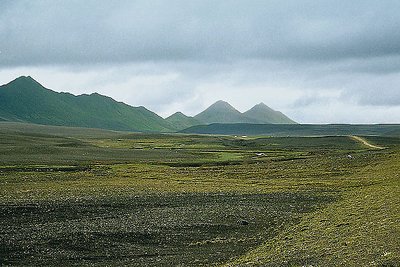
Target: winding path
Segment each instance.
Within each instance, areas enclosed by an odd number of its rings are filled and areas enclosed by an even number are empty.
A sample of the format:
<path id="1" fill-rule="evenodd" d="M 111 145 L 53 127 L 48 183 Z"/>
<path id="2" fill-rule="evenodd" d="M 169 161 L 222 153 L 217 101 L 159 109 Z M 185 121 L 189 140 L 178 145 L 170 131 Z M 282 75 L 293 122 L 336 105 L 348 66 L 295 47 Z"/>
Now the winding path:
<path id="1" fill-rule="evenodd" d="M 348 136 L 354 140 L 359 142 L 366 146 L 367 146 L 373 149 L 385 149 L 385 147 L 381 147 L 381 146 L 374 145 L 370 143 L 365 139 L 361 137 L 352 135 L 353 136 Z"/>

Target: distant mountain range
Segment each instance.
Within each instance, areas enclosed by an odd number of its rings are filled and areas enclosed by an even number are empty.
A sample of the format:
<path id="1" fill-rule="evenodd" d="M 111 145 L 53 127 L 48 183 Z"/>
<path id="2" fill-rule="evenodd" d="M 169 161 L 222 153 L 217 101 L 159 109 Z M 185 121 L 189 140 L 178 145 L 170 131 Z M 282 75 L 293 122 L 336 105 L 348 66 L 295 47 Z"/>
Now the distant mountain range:
<path id="1" fill-rule="evenodd" d="M 112 98 L 95 93 L 89 95 L 85 94 L 76 96 L 69 93 L 59 93 L 46 88 L 29 76 L 22 76 L 0 87 L 0 121 L 6 121 L 25 122 L 48 125 L 72 126 L 132 131 L 157 132 L 173 132 L 197 125 L 205 125 L 213 123 L 250 123 L 273 124 L 292 124 L 296 123 L 280 112 L 273 110 L 264 104 L 260 103 L 244 113 L 238 111 L 228 103 L 223 101 L 218 101 L 205 110 L 194 117 L 189 117 L 179 111 L 165 119 L 144 107 L 133 107 L 121 102 L 117 102 Z"/>
<path id="2" fill-rule="evenodd" d="M 258 104 L 246 112 L 242 113 L 237 110 L 228 103 L 220 100 L 213 104 L 208 108 L 194 117 L 195 119 L 204 123 L 204 124 L 221 123 L 249 123 L 272 124 L 295 124 L 295 122 L 280 112 L 275 111 L 267 106 L 263 103 Z"/>

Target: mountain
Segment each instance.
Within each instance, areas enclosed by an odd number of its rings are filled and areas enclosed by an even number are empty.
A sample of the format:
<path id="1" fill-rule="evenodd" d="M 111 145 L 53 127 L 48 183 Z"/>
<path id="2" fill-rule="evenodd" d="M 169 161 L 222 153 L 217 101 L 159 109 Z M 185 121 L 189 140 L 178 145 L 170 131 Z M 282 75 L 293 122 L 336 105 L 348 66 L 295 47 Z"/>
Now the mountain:
<path id="1" fill-rule="evenodd" d="M 181 112 L 177 112 L 173 114 L 165 119 L 166 121 L 176 129 L 178 130 L 182 130 L 188 128 L 192 126 L 198 125 L 202 125 L 203 123 L 193 117 L 187 116 Z"/>
<path id="2" fill-rule="evenodd" d="M 172 132 L 198 125 L 217 123 L 287 124 L 295 123 L 279 111 L 275 111 L 262 103 L 243 113 L 237 110 L 225 101 L 218 101 L 194 117 L 189 117 L 179 111 L 165 119 L 144 107 L 133 107 L 106 96 L 95 93 L 89 95 L 85 94 L 76 96 L 69 93 L 59 93 L 46 88 L 29 76 L 22 76 L 0 87 L 0 121 L 21 122 L 49 125 L 82 127 L 129 131 L 160 132 Z"/>
<path id="3" fill-rule="evenodd" d="M 22 76 L 5 85 L 0 86 L 0 120 L 7 121 L 28 122 L 37 124 L 99 128 L 117 130 L 160 132 L 168 132 L 173 131 L 173 127 L 161 117 L 143 107 L 133 107 L 96 93 L 89 95 L 86 94 L 77 96 L 67 93 L 59 93 L 45 88 L 31 77 Z"/>
<path id="4" fill-rule="evenodd" d="M 220 100 L 213 104 L 208 108 L 204 111 L 193 117 L 205 124 L 220 123 L 237 123 L 270 124 L 294 124 L 295 122 L 287 117 L 283 113 L 274 110 L 270 108 L 263 103 L 258 104 L 246 112 L 242 113 L 237 110 L 228 103 Z"/>
<path id="5" fill-rule="evenodd" d="M 217 123 L 245 123 L 250 121 L 241 113 L 225 101 L 219 100 L 202 112 L 193 117 L 206 124 Z"/>
<path id="6" fill-rule="evenodd" d="M 243 113 L 244 116 L 253 120 L 257 123 L 276 124 L 294 124 L 297 122 L 295 122 L 282 113 L 278 111 L 276 111 L 272 109 L 263 103 L 259 103 L 253 107 L 249 110 Z"/>

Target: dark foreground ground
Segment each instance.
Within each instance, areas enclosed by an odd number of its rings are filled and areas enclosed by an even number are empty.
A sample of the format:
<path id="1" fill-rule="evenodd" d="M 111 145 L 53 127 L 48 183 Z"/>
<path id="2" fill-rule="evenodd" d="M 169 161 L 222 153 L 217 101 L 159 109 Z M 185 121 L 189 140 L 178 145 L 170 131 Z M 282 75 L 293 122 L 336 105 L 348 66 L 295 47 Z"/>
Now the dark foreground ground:
<path id="1" fill-rule="evenodd" d="M 181 135 L 150 135 L 67 128 L 7 125 L 0 130 L 0 266 L 198 266 L 400 266 L 399 151 L 400 138 L 395 137 L 363 137 L 376 148 L 350 137 L 303 137 L 287 138 L 199 136 Z"/>
<path id="2" fill-rule="evenodd" d="M 139 196 L 123 198 L 107 199 L 97 201 L 83 200 L 64 203 L 56 202 L 46 202 L 6 205 L 1 206 L 2 235 L 0 241 L 3 248 L 1 252 L 2 264 L 39 265 L 87 264 L 149 266 L 174 266 L 178 265 L 187 266 L 208 265 L 212 263 L 223 262 L 243 253 L 275 235 L 281 229 L 297 223 L 302 214 L 314 210 L 316 205 L 330 202 L 331 198 L 316 197 L 312 195 L 289 193 L 272 193 L 255 195 L 209 194 L 192 194 Z"/>

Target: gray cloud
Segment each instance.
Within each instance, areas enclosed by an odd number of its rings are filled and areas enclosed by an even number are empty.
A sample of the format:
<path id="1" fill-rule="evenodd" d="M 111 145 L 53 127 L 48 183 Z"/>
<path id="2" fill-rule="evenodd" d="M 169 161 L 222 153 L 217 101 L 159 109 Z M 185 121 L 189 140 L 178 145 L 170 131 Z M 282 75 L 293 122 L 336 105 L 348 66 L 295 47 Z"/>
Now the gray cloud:
<path id="1" fill-rule="evenodd" d="M 285 112 L 302 122 L 363 122 L 367 114 L 376 121 L 400 121 L 398 109 L 400 105 L 400 32 L 398 28 L 400 24 L 400 0 L 357 0 L 351 1 L 317 0 L 259 0 L 193 1 L 175 0 L 118 1 L 4 0 L 0 2 L 0 80 L 4 83 L 18 75 L 31 75 L 52 89 L 77 93 L 88 93 L 97 91 L 133 105 L 143 105 L 165 116 L 180 110 L 192 115 L 219 99 L 228 100 L 242 111 L 261 101 Z M 351 114 L 335 114 L 334 108 L 352 110 Z M 367 107 L 377 107 L 368 113 Z"/>
<path id="2" fill-rule="evenodd" d="M 0 45 L 2 52 L 1 65 L 52 64 L 130 62 L 135 61 L 218 60 L 257 59 L 314 60 L 319 61 L 400 55 L 400 32 L 398 32 L 400 1 L 381 1 L 366 0 L 346 1 L 301 1 L 297 0 L 279 1 L 172 1 L 75 1 L 26 1 L 1 1 L 0 35 L 7 38 L 1 38 Z"/>

